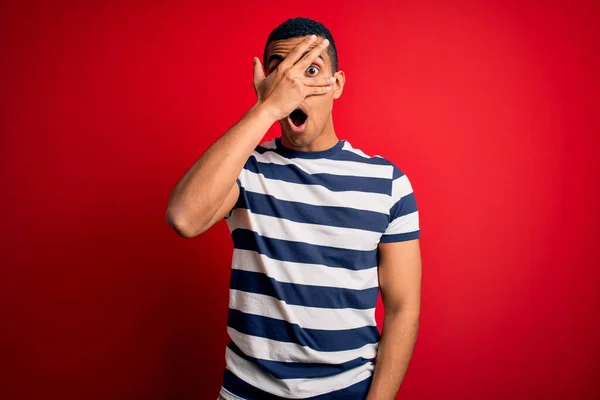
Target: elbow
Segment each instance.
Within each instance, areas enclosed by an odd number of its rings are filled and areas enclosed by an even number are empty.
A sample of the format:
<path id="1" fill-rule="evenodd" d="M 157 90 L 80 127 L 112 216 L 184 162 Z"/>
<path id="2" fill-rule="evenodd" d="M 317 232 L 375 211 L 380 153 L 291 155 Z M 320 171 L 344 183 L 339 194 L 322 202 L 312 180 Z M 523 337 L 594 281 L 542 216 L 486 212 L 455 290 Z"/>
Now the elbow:
<path id="1" fill-rule="evenodd" d="M 171 208 L 168 208 L 166 212 L 165 218 L 168 225 L 180 236 L 184 238 L 190 239 L 200 234 L 205 231 L 196 227 L 190 223 L 191 218 L 188 217 L 179 212 L 177 212 Z"/>

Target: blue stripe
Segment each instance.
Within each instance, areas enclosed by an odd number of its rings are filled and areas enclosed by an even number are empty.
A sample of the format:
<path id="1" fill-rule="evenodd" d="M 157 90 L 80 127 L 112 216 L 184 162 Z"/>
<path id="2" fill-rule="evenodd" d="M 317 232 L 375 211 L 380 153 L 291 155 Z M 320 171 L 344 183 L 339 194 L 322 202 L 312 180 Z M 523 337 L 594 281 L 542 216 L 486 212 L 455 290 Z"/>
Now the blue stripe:
<path id="1" fill-rule="evenodd" d="M 326 287 L 280 282 L 261 273 L 232 269 L 231 274 L 231 289 L 261 294 L 273 297 L 292 305 L 299 305 L 307 307 L 334 308 L 370 309 L 376 307 L 378 292 L 378 287 L 361 290 L 331 287 Z"/>
<path id="2" fill-rule="evenodd" d="M 415 212 L 417 209 L 416 198 L 415 200 L 414 192 L 413 192 L 400 198 L 392 207 L 390 211 L 390 221 L 392 221 L 399 217 Z"/>
<path id="3" fill-rule="evenodd" d="M 368 326 L 354 329 L 336 330 L 326 330 L 302 328 L 298 325 L 286 321 L 257 315 L 249 314 L 230 308 L 228 315 L 228 326 L 244 334 L 265 338 L 282 342 L 293 343 L 319 351 L 340 351 L 357 349 L 368 344 L 378 343 L 380 336 L 377 326 Z"/>
<path id="4" fill-rule="evenodd" d="M 269 149 L 259 145 L 255 147 L 254 151 L 255 151 L 260 154 L 263 154 L 267 152 L 273 152 L 273 149 Z"/>
<path id="5" fill-rule="evenodd" d="M 362 163 L 371 165 L 394 166 L 392 162 L 383 157 L 375 157 L 377 156 L 369 157 L 370 156 L 364 157 L 349 150 L 340 149 L 340 151 L 327 158 L 331 160 L 346 161 L 350 161 Z M 275 149 L 268 149 L 261 146 L 256 146 L 255 151 L 260 154 L 263 154 L 267 152 L 273 152 L 278 154 Z M 289 159 L 290 158 L 279 155 L 283 158 Z"/>
<path id="6" fill-rule="evenodd" d="M 314 174 L 310 174 L 304 171 L 296 165 L 282 165 L 271 163 L 264 163 L 257 160 L 254 155 L 250 157 L 243 168 L 254 173 L 261 174 L 270 179 L 283 181 L 293 183 L 311 185 L 319 185 L 335 192 L 350 191 L 348 190 L 391 195 L 391 179 L 387 178 L 352 176 L 344 176 L 325 173 Z"/>
<path id="7" fill-rule="evenodd" d="M 244 400 L 286 400 L 285 398 L 271 394 L 255 387 L 234 375 L 231 371 L 225 368 L 223 376 L 223 386 L 226 390 Z"/>
<path id="8" fill-rule="evenodd" d="M 420 231 L 417 230 L 417 231 L 399 234 L 383 235 L 380 240 L 381 243 L 386 243 L 406 241 L 415 239 L 419 239 L 420 235 Z"/>
<path id="9" fill-rule="evenodd" d="M 233 230 L 231 234 L 235 249 L 239 249 L 256 251 L 270 258 L 284 261 L 317 264 L 354 270 L 360 270 L 370 268 L 378 265 L 377 258 L 377 249 L 366 251 L 330 247 L 263 237 L 250 230 L 239 228 Z"/>
<path id="10" fill-rule="evenodd" d="M 285 398 L 274 395 L 257 388 L 244 381 L 236 376 L 229 370 L 225 368 L 223 379 L 223 387 L 230 392 L 243 399 L 250 400 L 285 400 Z M 342 400 L 365 399 L 370 388 L 373 376 L 371 376 L 349 387 L 322 395 L 305 398 L 305 400 Z"/>
<path id="11" fill-rule="evenodd" d="M 358 229 L 375 232 L 383 233 L 388 225 L 389 215 L 371 211 L 354 209 L 341 207 L 323 206 L 318 206 L 296 202 L 280 200 L 273 196 L 246 191 L 242 186 L 240 189 L 240 195 L 234 208 L 243 208 L 251 210 L 254 214 L 261 214 L 298 222 L 330 226 Z"/>
<path id="12" fill-rule="evenodd" d="M 304 379 L 326 377 L 342 373 L 350 369 L 358 367 L 366 363 L 374 361 L 374 359 L 357 358 L 353 360 L 339 364 L 306 363 L 298 362 L 283 362 L 259 359 L 248 356 L 231 341 L 227 346 L 232 351 L 242 358 L 255 364 L 278 379 Z"/>
<path id="13" fill-rule="evenodd" d="M 374 157 L 366 158 L 355 153 L 349 150 L 342 150 L 329 158 L 333 160 L 346 161 L 350 161 L 362 163 L 372 165 L 379 165 L 392 166 L 393 164 L 388 160 L 382 157 Z"/>
<path id="14" fill-rule="evenodd" d="M 405 175 L 396 165 L 392 164 L 394 166 L 393 175 L 392 179 L 395 180 Z"/>
<path id="15" fill-rule="evenodd" d="M 353 152 L 349 150 L 339 149 L 341 150 L 327 158 L 331 160 L 342 161 L 352 161 L 372 165 L 380 165 L 395 166 L 392 162 L 383 157 L 364 157 Z M 263 154 L 269 151 L 271 151 L 276 154 L 279 154 L 282 158 L 289 159 L 289 157 L 285 157 L 280 154 L 274 149 L 268 149 L 265 147 L 260 146 L 256 146 L 255 151 L 260 154 Z"/>

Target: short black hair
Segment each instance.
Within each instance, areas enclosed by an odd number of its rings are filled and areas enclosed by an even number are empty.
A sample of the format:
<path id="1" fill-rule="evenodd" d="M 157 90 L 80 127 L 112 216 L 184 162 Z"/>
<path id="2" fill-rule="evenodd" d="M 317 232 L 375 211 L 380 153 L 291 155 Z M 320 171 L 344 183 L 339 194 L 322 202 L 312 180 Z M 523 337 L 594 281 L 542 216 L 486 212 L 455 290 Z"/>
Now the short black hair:
<path id="1" fill-rule="evenodd" d="M 263 63 L 266 69 L 266 63 L 267 49 L 270 43 L 274 41 L 301 37 L 314 34 L 321 37 L 328 39 L 330 43 L 327 49 L 327 52 L 331 60 L 333 72 L 336 72 L 338 68 L 338 58 L 335 43 L 329 30 L 322 24 L 316 21 L 306 18 L 299 17 L 287 20 L 274 29 L 270 34 L 265 45 L 263 57 Z"/>

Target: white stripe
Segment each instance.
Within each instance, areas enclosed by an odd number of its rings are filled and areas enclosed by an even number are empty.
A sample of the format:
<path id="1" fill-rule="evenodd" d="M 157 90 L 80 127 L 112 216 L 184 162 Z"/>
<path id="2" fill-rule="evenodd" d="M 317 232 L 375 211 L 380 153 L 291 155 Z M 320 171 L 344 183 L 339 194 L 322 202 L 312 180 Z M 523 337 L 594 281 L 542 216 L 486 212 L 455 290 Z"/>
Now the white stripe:
<path id="1" fill-rule="evenodd" d="M 373 363 L 367 363 L 355 368 L 333 376 L 307 379 L 290 379 L 280 380 L 267 373 L 252 363 L 240 357 L 227 347 L 226 354 L 227 367 L 235 376 L 264 391 L 275 395 L 287 398 L 300 399 L 319 395 L 342 389 L 364 380 L 371 376 L 374 369 Z"/>
<path id="2" fill-rule="evenodd" d="M 256 214 L 245 208 L 239 208 L 227 219 L 231 231 L 238 229 L 244 229 L 251 230 L 264 237 L 310 244 L 351 250 L 370 251 L 375 250 L 381 236 L 381 232 L 375 232 L 358 229 L 303 223 L 261 214 Z"/>
<path id="3" fill-rule="evenodd" d="M 276 144 L 275 139 L 271 139 L 273 140 L 263 142 L 260 146 L 267 149 L 274 149 L 276 148 Z"/>
<path id="4" fill-rule="evenodd" d="M 334 309 L 296 305 L 291 305 L 270 296 L 230 289 L 230 296 L 229 307 L 242 312 L 286 321 L 292 324 L 296 324 L 303 328 L 327 330 L 339 330 L 354 329 L 369 326 L 376 326 L 375 315 L 375 308 L 369 309 L 338 308 Z"/>
<path id="5" fill-rule="evenodd" d="M 351 270 L 343 268 L 336 268 L 318 264 L 311 264 L 277 260 L 270 258 L 255 251 L 238 249 L 234 249 L 232 268 L 240 270 L 262 273 L 280 282 L 327 287 L 331 287 L 361 290 L 377 287 L 378 283 L 377 265 L 361 270 Z"/>
<path id="6" fill-rule="evenodd" d="M 317 174 L 322 173 L 343 176 L 351 176 L 392 179 L 393 167 L 390 165 L 376 165 L 353 161 L 334 160 L 325 158 L 311 159 L 297 158 L 289 159 L 282 156 L 274 151 L 268 151 L 262 154 L 255 151 L 251 154 L 256 158 L 258 162 L 275 164 L 280 165 L 293 165 L 309 174 Z"/>
<path id="7" fill-rule="evenodd" d="M 240 397 L 235 395 L 222 386 L 221 387 L 220 395 L 223 399 L 228 400 L 244 400 L 244 399 Z"/>
<path id="8" fill-rule="evenodd" d="M 244 354 L 254 358 L 272 361 L 284 362 L 340 364 L 359 358 L 371 359 L 376 357 L 378 347 L 378 343 L 368 344 L 356 349 L 338 351 L 318 351 L 306 346 L 302 346 L 296 343 L 285 342 L 244 334 L 231 327 L 227 327 L 227 331 L 229 336 L 233 342 Z"/>
<path id="9" fill-rule="evenodd" d="M 356 191 L 349 191 L 335 192 L 319 185 L 311 185 L 288 182 L 270 179 L 245 169 L 241 170 L 240 179 L 242 184 L 247 191 L 267 195 L 271 195 L 280 200 L 288 201 L 320 206 L 344 207 L 378 212 L 389 215 L 389 195 L 377 193 L 372 193 Z"/>
<path id="10" fill-rule="evenodd" d="M 388 226 L 384 235 L 400 234 L 412 232 L 419 230 L 419 224 L 418 211 L 399 217 L 392 221 Z"/>
<path id="11" fill-rule="evenodd" d="M 409 180 L 406 175 L 404 175 L 392 181 L 392 197 L 396 203 L 400 198 L 401 198 L 412 193 L 413 191 L 412 186 Z"/>
<path id="12" fill-rule="evenodd" d="M 372 157 L 373 156 L 368 155 L 361 150 L 359 149 L 353 148 L 351 144 L 350 143 L 346 141 L 343 147 L 342 146 L 342 150 L 348 151 L 358 155 L 364 158 L 370 159 L 376 157 L 383 158 L 383 157 L 376 155 Z"/>

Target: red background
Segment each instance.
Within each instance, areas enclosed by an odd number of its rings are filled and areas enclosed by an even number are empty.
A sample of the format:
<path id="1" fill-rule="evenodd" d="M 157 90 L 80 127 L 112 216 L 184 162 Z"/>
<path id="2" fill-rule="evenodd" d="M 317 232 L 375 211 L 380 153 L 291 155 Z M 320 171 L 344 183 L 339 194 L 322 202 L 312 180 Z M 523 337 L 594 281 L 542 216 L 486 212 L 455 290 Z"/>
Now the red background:
<path id="1" fill-rule="evenodd" d="M 3 5 L 0 13 L 1 189 L 2 233 L 0 259 L 0 399 L 215 399 L 224 365 L 229 267 L 232 248 L 225 222 L 193 240 L 182 239 L 167 227 L 164 217 L 168 195 L 180 176 L 253 103 L 252 56 L 260 56 L 269 31 L 289 16 L 308 16 L 324 22 L 334 34 L 348 85 L 334 109 L 337 134 L 368 153 L 389 157 L 410 175 L 420 208 L 424 270 L 421 331 L 400 399 L 595 399 L 600 397 L 600 307 L 599 194 L 600 7 L 598 2 L 329 2 L 126 2 L 86 2 Z M 280 133 L 274 128 L 265 139 Z"/>

